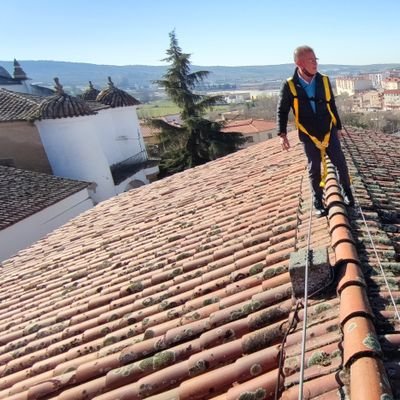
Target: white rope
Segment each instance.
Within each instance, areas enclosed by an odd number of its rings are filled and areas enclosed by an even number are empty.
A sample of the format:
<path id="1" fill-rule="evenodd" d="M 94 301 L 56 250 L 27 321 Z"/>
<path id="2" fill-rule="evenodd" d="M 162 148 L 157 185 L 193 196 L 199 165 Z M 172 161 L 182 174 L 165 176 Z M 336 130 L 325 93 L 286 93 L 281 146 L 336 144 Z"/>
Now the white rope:
<path id="1" fill-rule="evenodd" d="M 302 343 L 301 360 L 300 373 L 299 392 L 298 399 L 303 400 L 304 369 L 306 342 L 307 319 L 308 299 L 308 275 L 309 261 L 310 241 L 311 237 L 312 215 L 313 209 L 312 194 L 310 197 L 310 211 L 308 229 L 307 246 L 305 268 L 305 272 L 304 295 L 304 311 L 302 333 Z"/>
<path id="2" fill-rule="evenodd" d="M 400 315 L 394 298 L 391 290 L 384 270 L 374 243 L 370 231 L 363 213 L 362 209 L 357 200 L 356 201 L 357 206 L 360 211 L 363 221 L 367 231 L 368 236 L 375 254 L 379 266 L 386 285 L 389 292 L 392 303 L 394 307 L 396 316 L 399 321 L 400 321 Z"/>

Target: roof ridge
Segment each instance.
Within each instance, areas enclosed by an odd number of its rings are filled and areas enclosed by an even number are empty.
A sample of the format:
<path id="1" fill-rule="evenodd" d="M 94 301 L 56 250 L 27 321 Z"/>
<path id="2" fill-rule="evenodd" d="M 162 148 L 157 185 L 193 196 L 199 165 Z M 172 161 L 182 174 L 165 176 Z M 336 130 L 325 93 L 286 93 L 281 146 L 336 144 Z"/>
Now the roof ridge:
<path id="1" fill-rule="evenodd" d="M 343 343 L 343 358 L 344 366 L 350 370 L 350 390 L 352 397 L 357 399 L 366 398 L 381 398 L 385 396 L 392 396 L 390 385 L 382 361 L 382 353 L 373 322 L 374 316 L 365 290 L 366 286 L 364 278 L 360 268 L 360 261 L 354 240 L 351 234 L 351 228 L 346 209 L 337 180 L 335 168 L 330 164 L 325 190 L 325 194 L 329 213 L 329 224 L 332 235 L 331 239 L 336 257 L 335 269 L 341 269 L 341 278 L 338 285 L 338 291 L 340 298 L 340 320 L 344 336 Z M 366 381 L 365 376 L 370 377 Z"/>

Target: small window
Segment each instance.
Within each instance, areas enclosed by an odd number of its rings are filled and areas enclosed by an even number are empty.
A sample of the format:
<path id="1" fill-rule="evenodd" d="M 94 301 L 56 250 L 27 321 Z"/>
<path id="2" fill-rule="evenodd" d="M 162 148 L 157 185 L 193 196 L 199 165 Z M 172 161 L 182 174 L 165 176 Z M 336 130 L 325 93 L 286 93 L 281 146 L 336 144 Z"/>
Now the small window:
<path id="1" fill-rule="evenodd" d="M 249 136 L 246 138 L 247 142 L 252 143 L 254 143 L 254 138 L 251 136 Z"/>

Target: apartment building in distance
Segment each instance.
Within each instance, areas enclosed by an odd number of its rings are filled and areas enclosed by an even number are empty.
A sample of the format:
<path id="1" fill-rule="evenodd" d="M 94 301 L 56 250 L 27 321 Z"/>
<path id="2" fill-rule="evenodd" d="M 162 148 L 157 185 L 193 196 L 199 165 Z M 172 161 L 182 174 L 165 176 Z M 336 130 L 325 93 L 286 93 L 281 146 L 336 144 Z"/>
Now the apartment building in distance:
<path id="1" fill-rule="evenodd" d="M 382 88 L 385 90 L 396 90 L 400 89 L 400 76 L 390 76 L 382 80 Z"/>
<path id="2" fill-rule="evenodd" d="M 338 95 L 345 94 L 352 96 L 357 93 L 363 91 L 370 90 L 374 89 L 372 81 L 368 76 L 361 75 L 359 76 L 348 76 L 340 77 L 336 78 L 336 90 Z"/>
<path id="3" fill-rule="evenodd" d="M 389 70 L 391 71 L 373 73 L 354 76 L 346 76 L 336 78 L 336 91 L 338 95 L 345 94 L 351 96 L 352 102 L 352 107 L 353 111 L 371 111 L 382 110 L 387 111 L 396 110 L 400 110 L 400 70 Z"/>
<path id="4" fill-rule="evenodd" d="M 390 75 L 384 79 L 383 79 L 382 83 L 383 93 L 383 100 L 384 110 L 390 111 L 393 110 L 393 111 L 400 110 L 400 70 L 394 70 L 390 71 Z"/>
<path id="5" fill-rule="evenodd" d="M 353 110 L 361 110 L 370 111 L 379 110 L 383 109 L 384 99 L 383 92 L 376 90 L 368 90 L 370 91 L 361 92 L 353 96 Z"/>
<path id="6" fill-rule="evenodd" d="M 393 110 L 400 110 L 400 89 L 394 89 L 392 90 L 385 90 L 383 94 L 383 96 L 384 110 L 388 111 Z"/>
<path id="7" fill-rule="evenodd" d="M 379 72 L 377 73 L 372 73 L 368 74 L 368 79 L 371 80 L 373 88 L 378 89 L 382 88 L 382 81 L 388 73 L 383 73 Z"/>

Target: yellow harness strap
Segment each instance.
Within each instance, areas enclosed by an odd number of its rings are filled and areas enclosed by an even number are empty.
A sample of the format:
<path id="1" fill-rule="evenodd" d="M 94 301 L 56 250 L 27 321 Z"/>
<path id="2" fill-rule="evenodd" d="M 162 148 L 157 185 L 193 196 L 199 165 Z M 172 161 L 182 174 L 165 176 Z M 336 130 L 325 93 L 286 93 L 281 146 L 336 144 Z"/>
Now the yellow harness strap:
<path id="1" fill-rule="evenodd" d="M 310 134 L 304 126 L 300 123 L 299 118 L 299 103 L 296 89 L 292 78 L 287 79 L 288 84 L 291 92 L 294 98 L 293 106 L 296 126 L 298 130 L 305 134 L 312 140 L 315 145 L 320 151 L 321 155 L 322 167 L 323 167 L 321 175 L 320 187 L 324 187 L 327 173 L 326 149 L 329 145 L 330 136 L 332 125 L 336 126 L 337 122 L 335 117 L 332 111 L 330 106 L 331 94 L 329 86 L 328 78 L 326 75 L 322 75 L 327 106 L 327 108 L 331 116 L 331 120 L 329 130 L 325 135 L 322 142 Z"/>

